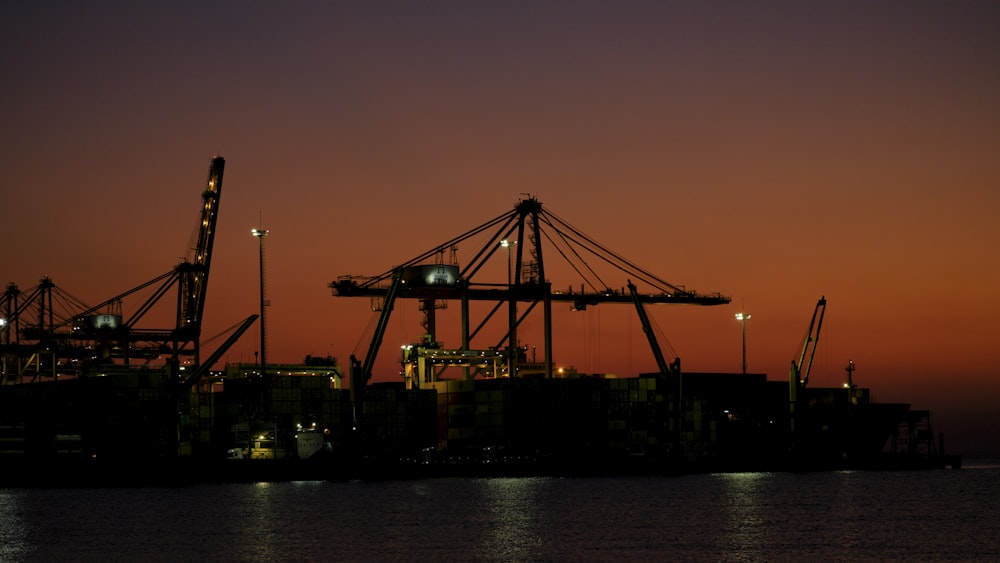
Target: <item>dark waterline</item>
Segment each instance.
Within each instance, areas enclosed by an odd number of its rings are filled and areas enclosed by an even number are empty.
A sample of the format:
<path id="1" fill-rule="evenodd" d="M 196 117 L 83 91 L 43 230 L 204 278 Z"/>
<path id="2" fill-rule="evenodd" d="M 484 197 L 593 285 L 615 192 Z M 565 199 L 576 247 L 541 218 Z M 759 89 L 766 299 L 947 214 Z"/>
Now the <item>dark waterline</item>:
<path id="1" fill-rule="evenodd" d="M 745 473 L 669 477 L 437 479 L 378 482 L 305 482 L 207 485 L 169 488 L 0 489 L 0 561 L 128 560 L 197 561 L 606 561 L 610 560 L 663 561 L 943 561 L 997 560 L 1000 556 L 1000 464 L 971 462 L 965 469 L 904 472 Z"/>

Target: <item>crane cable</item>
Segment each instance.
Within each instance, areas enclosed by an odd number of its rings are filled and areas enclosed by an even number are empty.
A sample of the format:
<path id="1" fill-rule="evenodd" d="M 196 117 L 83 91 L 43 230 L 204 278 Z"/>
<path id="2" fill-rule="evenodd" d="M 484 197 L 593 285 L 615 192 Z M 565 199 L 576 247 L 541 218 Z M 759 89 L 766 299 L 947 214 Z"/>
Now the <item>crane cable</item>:
<path id="1" fill-rule="evenodd" d="M 672 358 L 680 357 L 652 315 L 647 314 L 647 318 L 658 342 L 661 342 Z"/>
<path id="2" fill-rule="evenodd" d="M 370 342 L 380 315 L 379 316 L 378 311 L 373 310 L 373 314 L 369 316 L 369 320 L 363 331 L 361 333 L 357 341 L 352 349 L 352 355 L 356 357 L 360 356 L 362 347 L 366 341 Z"/>

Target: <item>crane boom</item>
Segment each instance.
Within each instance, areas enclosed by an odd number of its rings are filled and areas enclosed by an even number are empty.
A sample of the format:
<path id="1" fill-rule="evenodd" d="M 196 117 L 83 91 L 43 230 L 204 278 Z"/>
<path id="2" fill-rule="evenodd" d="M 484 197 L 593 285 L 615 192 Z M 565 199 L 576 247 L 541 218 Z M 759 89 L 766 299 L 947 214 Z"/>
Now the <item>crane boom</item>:
<path id="1" fill-rule="evenodd" d="M 194 256 L 189 266 L 190 273 L 185 285 L 181 326 L 200 325 L 205 305 L 205 299 L 215 234 L 225 161 L 221 156 L 214 157 L 210 164 L 206 188 L 202 194 L 203 203 L 199 226 L 198 242 L 194 250 Z"/>
<path id="2" fill-rule="evenodd" d="M 210 164 L 206 188 L 202 196 L 203 202 L 199 225 L 198 241 L 192 262 L 186 261 L 176 267 L 179 281 L 179 300 L 177 326 L 174 348 L 175 352 L 180 349 L 180 342 L 194 342 L 195 363 L 200 363 L 199 339 L 206 298 L 213 244 L 216 227 L 225 160 L 218 156 L 213 158 Z"/>
<path id="3" fill-rule="evenodd" d="M 803 387 L 807 386 L 812 363 L 819 337 L 825 311 L 826 302 L 825 296 L 820 298 L 816 305 L 802 349 L 797 363 L 793 363 L 793 369 L 796 371 L 797 379 Z"/>
<path id="4" fill-rule="evenodd" d="M 794 438 L 796 431 L 796 424 L 798 397 L 799 390 L 807 385 L 813 359 L 818 341 L 826 306 L 825 295 L 818 300 L 808 329 L 807 334 L 797 361 L 794 358 L 791 362 L 789 378 L 789 412 L 790 430 Z"/>
<path id="5" fill-rule="evenodd" d="M 631 280 L 627 280 L 627 286 L 636 308 L 643 331 L 645 333 L 659 371 L 661 375 L 665 376 L 670 374 L 672 370 L 670 365 L 668 365 L 654 333 L 647 314 L 637 291 L 636 287 Z"/>
<path id="6" fill-rule="evenodd" d="M 236 329 L 203 364 L 200 365 L 180 383 L 178 389 L 182 391 L 188 390 L 200 380 L 210 369 L 236 342 L 258 318 L 258 314 L 253 314 L 243 321 Z"/>
<path id="7" fill-rule="evenodd" d="M 394 275 L 392 283 L 387 291 L 382 305 L 382 309 L 363 363 L 359 363 L 352 355 L 351 368 L 351 394 L 360 400 L 363 395 L 363 390 L 372 376 L 375 361 L 384 336 L 399 288 L 402 282 L 402 270 L 397 270 Z"/>

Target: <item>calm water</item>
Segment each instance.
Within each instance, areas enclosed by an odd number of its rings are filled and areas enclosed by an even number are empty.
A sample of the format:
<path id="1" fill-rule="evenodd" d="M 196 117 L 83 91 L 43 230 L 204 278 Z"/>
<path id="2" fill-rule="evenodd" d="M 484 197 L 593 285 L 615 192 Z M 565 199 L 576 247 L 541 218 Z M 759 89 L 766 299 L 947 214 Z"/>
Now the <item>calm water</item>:
<path id="1" fill-rule="evenodd" d="M 180 488 L 0 489 L 0 559 L 7 561 L 121 560 L 126 561 L 594 561 L 889 561 L 1000 561 L 1000 465 L 968 466 L 964 469 L 920 472 L 839 472 L 804 474 L 744 473 L 655 478 L 566 479 L 548 478 L 423 480 L 403 482 L 294 483 L 211 485 Z"/>

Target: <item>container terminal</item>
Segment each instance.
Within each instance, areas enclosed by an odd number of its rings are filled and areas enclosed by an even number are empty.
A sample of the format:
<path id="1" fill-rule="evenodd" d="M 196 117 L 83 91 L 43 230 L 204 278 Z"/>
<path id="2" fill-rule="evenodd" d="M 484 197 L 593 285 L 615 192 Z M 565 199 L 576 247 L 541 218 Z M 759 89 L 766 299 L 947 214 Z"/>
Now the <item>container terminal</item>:
<path id="1" fill-rule="evenodd" d="M 699 293 L 665 281 L 604 246 L 547 209 L 533 196 L 521 198 L 513 209 L 377 276 L 340 276 L 328 285 L 334 297 L 370 299 L 375 321 L 364 354 L 352 354 L 345 370 L 334 357 L 308 356 L 296 366 L 266 363 L 263 231 L 255 231 L 261 242 L 261 310 L 236 321 L 223 335 L 206 340 L 201 333 L 226 160 L 213 157 L 201 201 L 197 243 L 191 256 L 161 275 L 91 307 L 45 277 L 28 292 L 9 282 L 0 305 L 0 484 L 10 486 L 59 484 L 409 478 L 461 475 L 557 475 L 672 474 L 713 471 L 785 471 L 961 467 L 960 457 L 945 454 L 943 437 L 934 435 L 929 411 L 873 400 L 870 391 L 853 383 L 854 363 L 847 362 L 845 386 L 825 389 L 808 383 L 826 309 L 826 297 L 818 299 L 802 343 L 792 355 L 788 379 L 770 380 L 762 373 L 682 372 L 680 357 L 668 358 L 646 306 L 655 304 L 709 306 L 729 304 L 729 296 Z M 658 371 L 623 377 L 554 368 L 553 305 L 579 310 L 615 303 L 635 311 Z M 399 374 L 392 382 L 373 382 L 373 372 L 396 301 L 418 300 L 424 337 L 400 347 Z M 213 368 L 256 322 L 261 332 L 260 362 Z M 570 266 L 550 270 L 577 273 L 582 281 L 572 289 L 557 290 L 546 274 L 544 256 L 563 258 Z M 459 306 L 458 346 L 439 342 L 439 312 L 453 303 Z M 541 356 L 521 343 L 518 332 L 527 318 L 541 328 Z M 170 328 L 148 328 L 148 312 L 166 306 L 174 315 Z M 506 258 L 506 280 L 490 279 L 488 261 Z M 224 341 L 203 357 L 202 346 L 224 336 Z M 458 260 L 458 247 L 472 247 L 470 260 Z M 611 266 L 614 278 L 599 273 L 596 264 Z"/>

